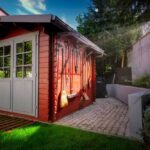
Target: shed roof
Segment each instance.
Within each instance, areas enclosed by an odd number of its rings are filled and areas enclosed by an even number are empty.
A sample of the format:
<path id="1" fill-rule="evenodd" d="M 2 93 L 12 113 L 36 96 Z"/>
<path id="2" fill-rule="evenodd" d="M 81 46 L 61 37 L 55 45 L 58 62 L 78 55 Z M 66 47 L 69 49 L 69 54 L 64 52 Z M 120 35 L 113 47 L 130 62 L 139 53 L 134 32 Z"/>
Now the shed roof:
<path id="1" fill-rule="evenodd" d="M 50 14 L 46 14 L 44 15 L 17 15 L 11 16 L 13 15 L 9 16 L 0 16 L 0 22 L 1 24 L 6 23 L 43 23 L 52 24 L 57 27 L 62 29 L 63 31 L 64 32 L 77 39 L 95 51 L 100 54 L 104 54 L 104 51 L 95 44 L 82 35 L 78 32 L 72 28 L 67 24 L 62 21 L 61 19 L 56 16 Z"/>
<path id="2" fill-rule="evenodd" d="M 0 12 L 2 12 L 2 15 L 3 14 L 7 16 L 9 15 L 6 11 L 1 8 L 0 7 Z M 0 14 L 1 14 L 1 13 L 0 13 Z"/>

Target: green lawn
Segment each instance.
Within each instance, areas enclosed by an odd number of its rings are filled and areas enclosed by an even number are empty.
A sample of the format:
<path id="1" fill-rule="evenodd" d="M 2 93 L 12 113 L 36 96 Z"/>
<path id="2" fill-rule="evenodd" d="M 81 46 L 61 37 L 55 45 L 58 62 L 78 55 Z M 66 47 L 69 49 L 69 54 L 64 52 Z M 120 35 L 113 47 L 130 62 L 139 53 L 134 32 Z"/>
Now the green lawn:
<path id="1" fill-rule="evenodd" d="M 0 132 L 0 150 L 53 150 L 143 150 L 140 143 L 121 138 L 103 135 L 84 131 L 72 128 L 56 125 L 50 125 L 38 123 L 34 123 L 36 124 L 31 125 L 21 128 L 19 128 L 9 132 Z"/>

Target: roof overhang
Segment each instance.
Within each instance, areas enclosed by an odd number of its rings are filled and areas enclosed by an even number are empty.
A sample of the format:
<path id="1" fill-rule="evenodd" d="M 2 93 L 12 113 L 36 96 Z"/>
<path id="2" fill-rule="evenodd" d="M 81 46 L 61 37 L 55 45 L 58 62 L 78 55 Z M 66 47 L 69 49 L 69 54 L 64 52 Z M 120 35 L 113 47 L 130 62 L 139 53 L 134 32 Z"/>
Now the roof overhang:
<path id="1" fill-rule="evenodd" d="M 82 35 L 65 23 L 60 19 L 56 16 L 48 14 L 49 15 L 24 15 L 8 16 L 0 16 L 0 24 L 7 23 L 28 23 L 26 24 L 33 23 L 50 24 L 50 23 L 57 27 L 58 28 L 62 30 L 63 31 L 58 33 L 65 36 L 69 36 L 73 37 L 91 49 L 95 51 L 97 55 L 104 55 L 104 51 L 95 44 Z"/>
<path id="2" fill-rule="evenodd" d="M 0 23 L 50 23 L 52 19 L 53 16 L 51 15 L 17 15 L 15 16 L 0 16 Z"/>
<path id="3" fill-rule="evenodd" d="M 100 54 L 104 55 L 104 50 L 103 50 L 100 48 L 95 44 L 85 37 L 80 34 L 81 33 L 75 32 L 62 32 L 64 33 L 59 33 L 60 36 L 67 37 L 69 38 L 72 37 L 76 39 L 80 42 L 84 44 L 85 45 L 87 45 L 85 46 L 93 50 L 98 54 Z"/>
<path id="4" fill-rule="evenodd" d="M 0 9 L 0 16 L 8 16 L 9 15 L 6 11 L 1 8 Z"/>

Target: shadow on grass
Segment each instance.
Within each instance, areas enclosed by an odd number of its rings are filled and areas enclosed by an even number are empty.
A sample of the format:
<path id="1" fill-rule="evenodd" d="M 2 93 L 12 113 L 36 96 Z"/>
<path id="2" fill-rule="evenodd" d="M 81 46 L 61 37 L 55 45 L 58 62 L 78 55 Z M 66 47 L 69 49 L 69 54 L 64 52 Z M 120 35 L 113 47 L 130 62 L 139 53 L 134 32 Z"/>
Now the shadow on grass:
<path id="1" fill-rule="evenodd" d="M 38 123 L 34 123 L 36 124 L 31 125 L 8 132 L 0 132 L 0 150 L 143 150 L 140 143 L 121 138 L 102 135 L 94 133 L 87 132 L 80 130 L 67 127 L 65 127 L 57 125 L 50 125 Z"/>

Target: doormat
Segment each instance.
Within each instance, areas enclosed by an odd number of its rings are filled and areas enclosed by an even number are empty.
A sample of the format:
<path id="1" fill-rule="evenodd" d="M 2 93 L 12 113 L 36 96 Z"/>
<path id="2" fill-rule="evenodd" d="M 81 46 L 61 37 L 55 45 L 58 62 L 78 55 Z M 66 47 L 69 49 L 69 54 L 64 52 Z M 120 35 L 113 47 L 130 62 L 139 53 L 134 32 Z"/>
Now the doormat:
<path id="1" fill-rule="evenodd" d="M 14 129 L 20 127 L 27 125 L 33 124 L 34 122 L 35 121 L 28 120 L 21 118 L 14 117 L 10 116 L 0 115 L 0 130 L 3 131 L 9 131 Z"/>

